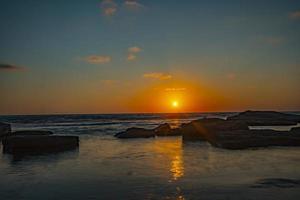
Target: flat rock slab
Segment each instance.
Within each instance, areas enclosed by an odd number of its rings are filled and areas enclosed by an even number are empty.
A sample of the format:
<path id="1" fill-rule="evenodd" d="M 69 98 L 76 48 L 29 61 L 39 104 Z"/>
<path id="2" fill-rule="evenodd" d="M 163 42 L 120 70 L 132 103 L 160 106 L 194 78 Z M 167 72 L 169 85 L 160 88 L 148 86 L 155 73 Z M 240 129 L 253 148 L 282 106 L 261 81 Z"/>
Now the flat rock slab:
<path id="1" fill-rule="evenodd" d="M 242 121 L 246 123 L 250 126 L 266 126 L 287 125 L 296 125 L 299 121 L 300 123 L 300 115 L 283 113 L 272 111 L 244 111 L 246 112 L 242 112 L 237 115 L 233 116 L 227 118 L 227 120 L 238 120 Z"/>
<path id="2" fill-rule="evenodd" d="M 222 148 L 235 150 L 236 149 L 258 148 L 258 147 L 281 146 L 300 146 L 300 131 L 285 131 L 263 130 L 236 130 L 234 131 L 218 131 L 214 133 L 204 134 L 203 137 L 210 143 L 214 146 Z"/>
<path id="3" fill-rule="evenodd" d="M 30 136 L 31 134 L 31 136 L 36 135 L 52 135 L 53 133 L 52 131 L 36 130 L 24 130 L 22 131 L 16 131 L 11 134 L 14 135 L 21 135 L 26 136 L 26 135 Z"/>
<path id="4" fill-rule="evenodd" d="M 15 135 L 17 136 L 12 136 L 8 137 L 4 140 L 3 141 L 3 152 L 5 153 L 18 154 L 35 153 L 39 154 L 40 153 L 53 153 L 78 148 L 79 144 L 79 137 L 75 136 L 60 136 L 38 135 L 31 135 L 27 136 L 21 135 Z"/>
<path id="5" fill-rule="evenodd" d="M 11 125 L 9 124 L 0 122 L 0 137 L 6 136 L 10 134 L 11 132 Z"/>

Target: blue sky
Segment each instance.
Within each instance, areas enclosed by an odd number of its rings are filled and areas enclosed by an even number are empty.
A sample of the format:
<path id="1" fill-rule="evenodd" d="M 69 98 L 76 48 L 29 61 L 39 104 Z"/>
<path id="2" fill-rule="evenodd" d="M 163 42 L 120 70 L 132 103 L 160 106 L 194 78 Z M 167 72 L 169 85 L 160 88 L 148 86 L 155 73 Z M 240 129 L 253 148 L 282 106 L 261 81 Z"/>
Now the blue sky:
<path id="1" fill-rule="evenodd" d="M 1 0 L 0 22 L 1 26 L 0 41 L 0 88 L 4 97 L 0 106 L 0 114 L 36 113 L 133 112 L 143 112 L 148 110 L 135 110 L 116 100 L 111 103 L 111 99 L 122 99 L 122 102 L 127 102 L 141 90 L 159 82 L 171 81 L 160 77 L 169 76 L 172 81 L 191 80 L 198 84 L 211 87 L 229 101 L 227 106 L 220 107 L 221 110 L 265 109 L 293 110 L 300 109 L 300 95 L 298 91 L 300 68 L 300 1 L 292 0 L 274 0 L 246 1 L 239 0 L 217 1 L 186 0 L 178 1 L 165 0 L 131 1 L 127 0 L 81 1 L 29 1 Z M 105 99 L 99 105 L 91 99 Z M 62 106 L 55 106 L 51 102 L 63 102 Z M 147 78 L 146 74 L 156 74 Z M 126 94 L 120 96 L 125 89 Z"/>

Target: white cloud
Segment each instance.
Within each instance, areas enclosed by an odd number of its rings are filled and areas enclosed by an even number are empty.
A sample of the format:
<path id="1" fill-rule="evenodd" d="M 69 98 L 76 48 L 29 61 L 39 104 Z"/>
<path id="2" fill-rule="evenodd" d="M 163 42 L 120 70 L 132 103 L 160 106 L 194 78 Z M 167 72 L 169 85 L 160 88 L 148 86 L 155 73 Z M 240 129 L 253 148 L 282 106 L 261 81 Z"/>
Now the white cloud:
<path id="1" fill-rule="evenodd" d="M 165 80 L 173 78 L 172 77 L 172 75 L 163 73 L 155 72 L 151 73 L 147 73 L 143 74 L 143 77 L 146 78 L 161 80 Z"/>
<path id="2" fill-rule="evenodd" d="M 138 9 L 146 7 L 145 6 L 138 2 L 139 1 L 133 0 L 126 0 L 124 3 L 125 6 L 130 9 Z"/>
<path id="3" fill-rule="evenodd" d="M 111 62 L 111 58 L 110 56 L 102 55 L 92 55 L 85 58 L 86 63 L 87 62 L 93 64 L 102 64 Z"/>

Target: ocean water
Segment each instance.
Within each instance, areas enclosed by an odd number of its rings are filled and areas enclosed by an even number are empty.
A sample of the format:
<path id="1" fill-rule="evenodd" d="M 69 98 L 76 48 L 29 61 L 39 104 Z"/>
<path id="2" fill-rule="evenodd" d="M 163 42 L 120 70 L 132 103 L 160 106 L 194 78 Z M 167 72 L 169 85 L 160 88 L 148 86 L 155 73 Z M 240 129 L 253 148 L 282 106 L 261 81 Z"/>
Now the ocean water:
<path id="1" fill-rule="evenodd" d="M 205 142 L 183 142 L 181 136 L 123 140 L 112 137 L 114 134 L 132 126 L 150 128 L 166 122 L 175 127 L 192 120 L 204 117 L 216 117 L 225 118 L 236 113 L 203 113 L 201 114 L 157 114 L 103 115 L 69 115 L 15 116 L 0 116 L 0 121 L 11 123 L 13 130 L 24 130 L 29 129 L 50 130 L 59 135 L 76 135 L 80 137 L 80 144 L 79 149 L 62 153 L 18 158 L 7 154 L 0 154 L 0 199 L 6 200 L 13 199 L 53 200 L 62 199 L 190 199 L 293 199 L 300 199 L 300 147 L 274 147 L 236 151 L 227 150 L 216 148 Z M 284 126 L 279 129 L 284 131 Z"/>

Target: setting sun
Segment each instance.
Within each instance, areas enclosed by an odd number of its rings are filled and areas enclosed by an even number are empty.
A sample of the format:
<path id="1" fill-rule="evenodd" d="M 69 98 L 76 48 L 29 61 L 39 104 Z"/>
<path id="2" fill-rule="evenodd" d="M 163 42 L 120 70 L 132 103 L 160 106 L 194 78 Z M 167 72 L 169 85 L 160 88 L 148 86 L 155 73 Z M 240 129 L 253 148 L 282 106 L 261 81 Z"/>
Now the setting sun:
<path id="1" fill-rule="evenodd" d="M 178 106 L 178 102 L 177 101 L 173 101 L 172 103 L 172 107 L 177 108 Z"/>

